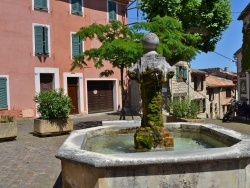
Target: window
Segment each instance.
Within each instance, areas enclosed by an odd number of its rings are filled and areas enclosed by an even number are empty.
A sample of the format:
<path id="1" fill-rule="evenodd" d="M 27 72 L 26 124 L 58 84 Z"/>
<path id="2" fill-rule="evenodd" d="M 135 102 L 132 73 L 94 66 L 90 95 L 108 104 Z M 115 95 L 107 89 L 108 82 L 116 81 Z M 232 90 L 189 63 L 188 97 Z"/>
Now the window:
<path id="1" fill-rule="evenodd" d="M 54 78 L 54 74 L 48 73 L 40 73 L 40 92 L 45 91 L 49 91 L 53 89 Z"/>
<path id="2" fill-rule="evenodd" d="M 71 37 L 72 37 L 71 42 L 72 40 L 72 57 L 74 57 L 80 54 L 82 54 L 83 50 L 82 39 L 81 41 L 80 37 L 75 34 L 72 34 Z"/>
<path id="3" fill-rule="evenodd" d="M 202 91 L 204 86 L 203 87 L 204 77 L 203 75 L 195 75 L 192 77 L 194 84 L 194 90 L 197 91 Z"/>
<path id="4" fill-rule="evenodd" d="M 38 55 L 48 55 L 49 53 L 49 46 L 48 41 L 49 43 L 48 37 L 49 37 L 48 35 L 49 31 L 48 27 L 39 25 L 35 25 L 37 26 L 34 26 L 34 33 L 35 49 L 35 54 Z"/>
<path id="5" fill-rule="evenodd" d="M 179 80 L 187 80 L 187 75 L 188 77 L 187 72 L 187 67 L 183 66 L 176 66 L 176 79 Z"/>
<path id="6" fill-rule="evenodd" d="M 3 77 L 0 77 L 0 108 L 8 108 L 7 97 L 7 78 Z"/>
<path id="7" fill-rule="evenodd" d="M 112 22 L 117 21 L 117 7 L 116 2 L 112 1 L 108 1 L 108 16 L 109 22 Z"/>
<path id="8" fill-rule="evenodd" d="M 209 93 L 209 100 L 212 101 L 214 100 L 214 89 L 212 88 L 210 88 L 208 89 Z"/>
<path id="9" fill-rule="evenodd" d="M 34 0 L 34 9 L 44 10 L 48 10 L 48 5 L 47 0 Z"/>
<path id="10" fill-rule="evenodd" d="M 231 97 L 231 88 L 226 88 L 226 96 L 227 98 Z"/>
<path id="11" fill-rule="evenodd" d="M 71 13 L 74 14 L 79 15 L 83 15 L 82 7 L 83 5 L 83 1 L 81 0 L 71 0 Z"/>
<path id="12" fill-rule="evenodd" d="M 190 102 L 192 103 L 196 103 L 198 106 L 199 107 L 198 112 L 200 113 L 204 113 L 206 109 L 205 98 L 201 99 L 195 99 Z"/>

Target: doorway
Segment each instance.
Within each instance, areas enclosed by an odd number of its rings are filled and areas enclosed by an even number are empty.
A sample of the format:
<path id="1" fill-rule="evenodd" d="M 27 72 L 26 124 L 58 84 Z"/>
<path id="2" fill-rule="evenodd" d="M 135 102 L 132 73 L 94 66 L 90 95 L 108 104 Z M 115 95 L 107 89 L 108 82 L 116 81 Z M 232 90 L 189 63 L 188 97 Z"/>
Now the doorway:
<path id="1" fill-rule="evenodd" d="M 71 109 L 70 114 L 79 114 L 78 103 L 78 84 L 79 80 L 78 77 L 68 77 L 67 79 L 67 83 L 68 95 L 71 99 L 72 103 L 74 107 L 74 108 Z"/>

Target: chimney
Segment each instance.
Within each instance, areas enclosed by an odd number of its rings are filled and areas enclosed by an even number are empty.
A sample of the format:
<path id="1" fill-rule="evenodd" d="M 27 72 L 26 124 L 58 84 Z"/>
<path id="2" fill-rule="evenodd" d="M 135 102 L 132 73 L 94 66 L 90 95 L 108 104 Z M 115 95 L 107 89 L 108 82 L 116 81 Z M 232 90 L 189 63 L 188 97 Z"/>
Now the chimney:
<path id="1" fill-rule="evenodd" d="M 226 72 L 228 72 L 228 67 L 225 67 L 224 70 Z"/>

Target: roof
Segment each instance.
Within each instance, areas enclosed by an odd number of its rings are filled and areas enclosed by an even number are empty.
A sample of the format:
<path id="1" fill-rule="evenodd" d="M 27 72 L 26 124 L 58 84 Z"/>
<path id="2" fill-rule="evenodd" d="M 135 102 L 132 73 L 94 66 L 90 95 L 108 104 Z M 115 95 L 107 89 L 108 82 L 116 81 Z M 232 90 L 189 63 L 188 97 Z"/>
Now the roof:
<path id="1" fill-rule="evenodd" d="M 237 19 L 238 20 L 243 20 L 250 12 L 250 2 L 241 13 Z"/>
<path id="2" fill-rule="evenodd" d="M 195 69 L 192 69 L 191 67 L 191 74 L 201 74 L 205 75 L 207 73 L 204 71 L 199 70 Z"/>
<path id="3" fill-rule="evenodd" d="M 242 52 L 242 47 L 238 49 L 234 54 L 234 56 L 235 56 Z"/>
<path id="4" fill-rule="evenodd" d="M 233 84 L 232 80 L 227 79 L 211 75 L 210 75 L 206 77 L 206 86 L 211 88 L 220 87 L 233 87 L 236 85 L 234 84 Z"/>
<path id="5" fill-rule="evenodd" d="M 234 79 L 232 78 L 238 75 L 236 74 L 238 73 L 232 72 L 227 70 L 227 67 L 225 71 L 225 68 L 224 70 L 220 68 L 209 68 L 205 69 L 199 69 L 206 72 L 207 74 L 219 77 L 230 80 Z"/>

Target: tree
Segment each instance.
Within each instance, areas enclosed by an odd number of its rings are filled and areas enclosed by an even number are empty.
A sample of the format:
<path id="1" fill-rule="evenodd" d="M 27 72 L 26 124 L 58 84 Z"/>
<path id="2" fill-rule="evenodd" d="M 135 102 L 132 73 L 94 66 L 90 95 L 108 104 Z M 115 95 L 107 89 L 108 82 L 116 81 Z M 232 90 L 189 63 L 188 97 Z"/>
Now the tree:
<path id="1" fill-rule="evenodd" d="M 95 68 L 100 68 L 104 67 L 104 62 L 108 62 L 112 64 L 112 66 L 120 70 L 120 74 L 122 93 L 122 103 L 121 114 L 120 119 L 125 119 L 125 112 L 124 110 L 126 98 L 126 92 L 124 88 L 124 71 L 126 67 L 130 67 L 142 54 L 143 50 L 140 40 L 143 34 L 134 31 L 120 22 L 117 21 L 110 24 L 106 25 L 97 24 L 95 23 L 87 27 L 82 27 L 77 34 L 84 40 L 88 38 L 92 40 L 97 39 L 101 44 L 99 48 L 93 48 L 84 51 L 84 53 L 77 56 L 72 64 L 71 70 L 75 69 L 76 67 L 83 68 L 83 65 L 87 65 L 87 61 L 93 60 Z M 100 73 L 100 77 L 107 77 L 113 74 L 115 72 L 112 70 L 106 69 Z"/>
<path id="2" fill-rule="evenodd" d="M 228 28 L 229 25 L 232 20 L 231 18 L 230 1 L 228 0 L 163 0 L 159 1 L 145 0 L 141 0 L 141 8 L 144 13 L 146 13 L 146 18 L 148 22 L 152 21 L 158 14 L 161 17 L 168 16 L 176 19 L 182 24 L 183 32 L 195 35 L 199 35 L 202 39 L 196 44 L 198 49 L 204 52 L 213 51 L 217 43 L 221 38 L 223 31 Z"/>
<path id="3" fill-rule="evenodd" d="M 249 24 L 245 26 L 247 28 L 244 28 L 244 25 L 243 27 L 243 31 L 242 29 L 243 34 L 243 38 L 242 51 L 242 58 L 241 63 L 242 71 L 249 71 L 250 69 L 250 60 L 249 56 L 250 52 L 250 26 Z"/>

